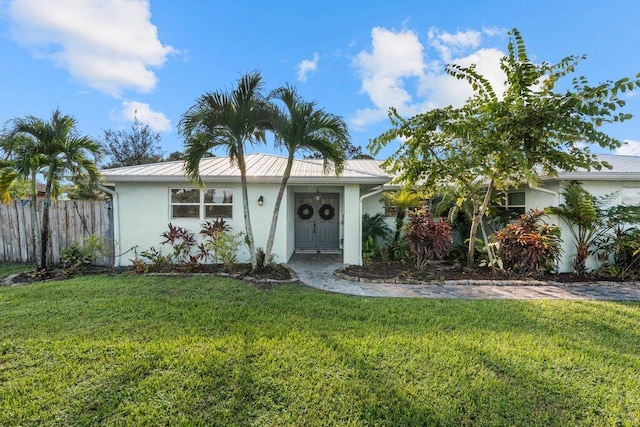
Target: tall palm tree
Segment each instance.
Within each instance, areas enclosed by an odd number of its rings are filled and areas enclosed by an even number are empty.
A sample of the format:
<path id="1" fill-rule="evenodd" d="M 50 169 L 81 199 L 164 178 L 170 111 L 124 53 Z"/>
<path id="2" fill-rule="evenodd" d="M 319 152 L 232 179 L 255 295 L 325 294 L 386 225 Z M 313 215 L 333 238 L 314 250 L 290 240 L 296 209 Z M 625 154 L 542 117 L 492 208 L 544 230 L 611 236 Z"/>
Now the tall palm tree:
<path id="1" fill-rule="evenodd" d="M 99 170 L 96 164 L 102 153 L 101 145 L 88 136 L 80 135 L 77 130 L 77 122 L 74 117 L 62 114 L 57 108 L 48 121 L 31 115 L 23 118 L 16 118 L 9 122 L 2 146 L 2 151 L 12 164 L 11 171 L 3 172 L 0 181 L 0 194 L 10 180 L 20 177 L 32 179 L 32 204 L 35 205 L 35 190 L 36 176 L 41 173 L 45 178 L 45 191 L 40 239 L 40 244 L 36 241 L 36 257 L 38 269 L 47 269 L 47 251 L 49 231 L 49 210 L 52 198 L 60 181 L 68 177 L 75 181 L 86 180 L 92 184 L 99 182 L 100 178 Z M 32 205 L 32 220 L 35 219 L 35 211 Z"/>
<path id="2" fill-rule="evenodd" d="M 285 148 L 288 152 L 287 163 L 276 200 L 268 239 L 265 254 L 265 263 L 269 260 L 271 256 L 282 198 L 291 173 L 295 153 L 300 150 L 309 150 L 320 155 L 323 160 L 324 169 L 326 173 L 332 170 L 338 175 L 342 172 L 346 158 L 345 149 L 349 144 L 349 133 L 344 118 L 326 112 L 322 109 L 318 109 L 315 102 L 304 102 L 294 87 L 287 85 L 272 92 L 271 97 L 279 100 L 283 103 L 286 110 L 280 110 L 277 118 L 273 123 L 273 129 L 277 143 Z"/>
<path id="3" fill-rule="evenodd" d="M 193 182 L 203 185 L 199 169 L 201 159 L 212 149 L 220 147 L 224 149 L 232 162 L 236 162 L 240 171 L 245 228 L 253 269 L 257 268 L 254 239 L 251 224 L 248 198 L 245 155 L 245 144 L 265 143 L 265 130 L 270 129 L 274 111 L 271 105 L 261 92 L 263 87 L 262 79 L 258 71 L 240 77 L 236 88 L 229 93 L 218 91 L 206 93 L 197 99 L 196 103 L 188 109 L 179 122 L 179 132 L 185 139 L 186 150 L 185 155 L 185 172 Z"/>

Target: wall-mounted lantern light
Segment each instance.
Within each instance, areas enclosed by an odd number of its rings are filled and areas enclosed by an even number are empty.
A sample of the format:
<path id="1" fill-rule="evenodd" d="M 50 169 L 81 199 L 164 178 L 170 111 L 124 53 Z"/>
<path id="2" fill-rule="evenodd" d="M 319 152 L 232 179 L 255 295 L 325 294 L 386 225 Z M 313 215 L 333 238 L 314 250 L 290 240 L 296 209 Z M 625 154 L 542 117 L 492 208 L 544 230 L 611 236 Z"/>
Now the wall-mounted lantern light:
<path id="1" fill-rule="evenodd" d="M 259 206 L 263 206 L 264 202 L 264 199 L 262 195 L 258 198 L 258 204 Z"/>
<path id="2" fill-rule="evenodd" d="M 321 196 L 320 195 L 319 189 L 317 188 L 315 196 L 316 201 L 320 201 Z"/>

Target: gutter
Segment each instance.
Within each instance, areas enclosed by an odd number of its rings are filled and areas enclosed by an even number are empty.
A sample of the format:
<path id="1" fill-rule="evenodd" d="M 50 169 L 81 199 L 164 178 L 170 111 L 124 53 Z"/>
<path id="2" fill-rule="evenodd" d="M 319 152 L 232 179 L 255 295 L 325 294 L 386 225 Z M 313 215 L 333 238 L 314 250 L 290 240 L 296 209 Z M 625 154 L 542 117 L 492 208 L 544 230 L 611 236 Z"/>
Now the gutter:
<path id="1" fill-rule="evenodd" d="M 370 197 L 383 192 L 385 190 L 381 184 L 377 190 L 371 192 L 366 194 L 362 195 L 359 200 L 359 209 L 358 216 L 359 220 L 358 237 L 358 262 L 361 266 L 363 261 L 362 258 L 362 208 L 363 200 Z"/>
<path id="2" fill-rule="evenodd" d="M 113 226 L 113 242 L 114 268 L 117 264 L 119 267 L 119 260 L 115 260 L 117 256 L 119 258 L 121 251 L 120 244 L 120 227 L 119 204 L 119 199 L 118 194 L 116 191 L 104 186 L 99 186 L 100 190 L 112 196 L 112 204 L 113 212 L 112 210 Z"/>
<path id="3" fill-rule="evenodd" d="M 554 198 L 554 205 L 556 208 L 559 204 L 559 193 L 555 191 L 535 186 L 531 184 L 529 184 L 529 188 L 533 190 L 538 191 L 552 195 Z"/>

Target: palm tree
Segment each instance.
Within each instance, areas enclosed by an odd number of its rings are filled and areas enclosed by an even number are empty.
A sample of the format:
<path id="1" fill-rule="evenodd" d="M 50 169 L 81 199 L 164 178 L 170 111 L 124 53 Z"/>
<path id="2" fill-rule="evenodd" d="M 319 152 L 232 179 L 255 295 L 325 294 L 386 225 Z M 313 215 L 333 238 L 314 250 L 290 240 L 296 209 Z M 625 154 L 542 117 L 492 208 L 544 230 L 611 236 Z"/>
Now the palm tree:
<path id="1" fill-rule="evenodd" d="M 100 177 L 98 168 L 96 164 L 102 152 L 101 145 L 88 136 L 80 136 L 76 128 L 77 122 L 74 117 L 62 114 L 57 108 L 48 121 L 32 116 L 10 120 L 1 148 L 5 158 L 10 161 L 11 167 L 0 174 L 0 194 L 6 189 L 5 185 L 20 177 L 32 179 L 32 205 L 31 212 L 33 224 L 37 224 L 35 209 L 35 194 L 36 176 L 40 173 L 45 176 L 45 191 L 40 242 L 35 238 L 37 269 L 47 269 L 47 252 L 49 229 L 49 210 L 52 198 L 60 181 L 67 177 L 75 181 L 86 180 L 92 184 L 99 182 Z M 39 233 L 34 232 L 34 237 Z"/>
<path id="2" fill-rule="evenodd" d="M 269 260 L 271 256 L 282 198 L 290 176 L 295 154 L 300 150 L 309 150 L 322 157 L 325 174 L 332 170 L 338 175 L 342 172 L 346 158 L 345 149 L 349 144 L 349 134 L 346 123 L 343 118 L 326 112 L 322 109 L 316 108 L 316 102 L 304 102 L 294 87 L 287 85 L 272 92 L 271 97 L 280 101 L 284 104 L 286 111 L 281 110 L 273 123 L 276 143 L 285 148 L 287 152 L 287 162 L 275 204 L 265 254 L 265 263 Z"/>
<path id="3" fill-rule="evenodd" d="M 236 88 L 229 93 L 217 91 L 207 93 L 198 98 L 195 104 L 188 109 L 179 122 L 179 132 L 185 139 L 186 150 L 185 155 L 185 172 L 192 181 L 202 186 L 203 185 L 199 170 L 200 160 L 212 149 L 220 147 L 225 149 L 231 161 L 236 162 L 240 171 L 245 228 L 253 270 L 257 268 L 254 239 L 251 224 L 248 198 L 245 155 L 245 144 L 248 142 L 253 144 L 265 142 L 265 130 L 271 128 L 271 121 L 274 115 L 273 107 L 261 93 L 263 86 L 261 76 L 257 71 L 240 77 Z"/>
<path id="4" fill-rule="evenodd" d="M 604 231 L 604 214 L 602 208 L 602 203 L 594 197 L 578 183 L 571 183 L 565 187 L 562 193 L 565 202 L 556 207 L 550 207 L 546 209 L 546 213 L 557 215 L 567 223 L 569 230 L 573 237 L 576 250 L 573 269 L 575 274 L 582 275 L 586 274 L 586 261 L 590 253 L 590 249 L 595 242 L 599 239 Z"/>

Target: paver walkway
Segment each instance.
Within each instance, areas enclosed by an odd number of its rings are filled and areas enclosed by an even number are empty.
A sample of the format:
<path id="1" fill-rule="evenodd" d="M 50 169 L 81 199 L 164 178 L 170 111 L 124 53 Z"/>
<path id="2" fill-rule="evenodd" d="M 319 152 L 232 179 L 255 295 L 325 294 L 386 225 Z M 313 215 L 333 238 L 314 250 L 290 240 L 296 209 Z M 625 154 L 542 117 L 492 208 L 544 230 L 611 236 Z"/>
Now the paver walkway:
<path id="1" fill-rule="evenodd" d="M 480 299 L 552 299 L 585 300 L 640 301 L 640 284 L 568 284 L 560 286 L 547 285 L 543 286 L 473 285 L 425 284 L 424 285 L 352 282 L 336 277 L 333 273 L 342 266 L 342 258 L 338 255 L 295 254 L 288 264 L 302 282 L 311 287 L 330 292 L 362 296 L 379 297 L 423 298 Z"/>

